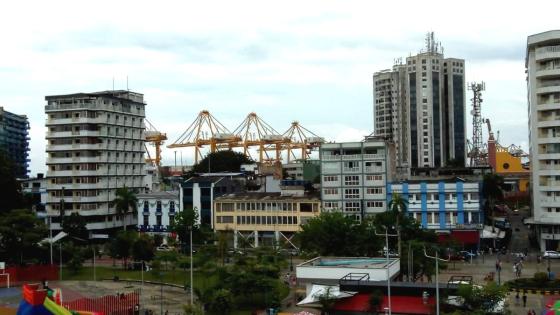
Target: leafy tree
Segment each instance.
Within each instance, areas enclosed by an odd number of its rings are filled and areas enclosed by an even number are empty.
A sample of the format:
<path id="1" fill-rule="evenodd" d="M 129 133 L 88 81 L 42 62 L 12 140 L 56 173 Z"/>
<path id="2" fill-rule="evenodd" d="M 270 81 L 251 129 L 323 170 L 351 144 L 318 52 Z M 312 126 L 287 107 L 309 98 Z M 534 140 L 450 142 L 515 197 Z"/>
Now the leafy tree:
<path id="1" fill-rule="evenodd" d="M 461 285 L 458 290 L 458 294 L 463 300 L 466 307 L 473 311 L 491 312 L 498 304 L 498 303 L 506 298 L 507 290 L 506 286 L 499 286 L 494 282 L 490 282 L 483 286 L 477 285 Z"/>
<path id="2" fill-rule="evenodd" d="M 353 219 L 344 215 L 340 212 L 325 212 L 311 219 L 301 226 L 301 231 L 297 233 L 297 238 L 303 250 L 317 253 L 324 256 L 361 256 L 374 255 L 381 247 L 380 239 L 375 234 L 373 227 L 365 222 L 358 223 Z"/>
<path id="3" fill-rule="evenodd" d="M 401 264 L 401 272 L 410 276 L 410 281 L 415 281 L 424 276 L 430 277 L 435 274 L 435 266 L 432 260 L 424 256 L 424 247 L 429 244 L 433 244 L 437 243 L 437 236 L 434 231 L 422 229 L 416 220 L 409 216 L 393 211 L 387 211 L 376 215 L 370 222 L 380 234 L 385 231 L 385 227 L 389 227 L 389 233 L 394 234 L 397 228 L 391 225 L 397 221 L 397 217 L 400 217 L 399 222 L 399 228 L 402 242 L 406 244 L 405 248 L 401 248 L 400 260 Z M 389 238 L 390 247 L 399 245 L 395 243 L 394 238 Z M 443 269 L 447 267 L 445 264 L 441 263 L 439 268 Z M 412 268 L 409 273 L 410 266 Z"/>
<path id="4" fill-rule="evenodd" d="M 197 224 L 198 218 L 198 213 L 193 209 L 186 209 L 176 214 L 174 220 L 171 224 L 171 230 L 178 235 L 179 241 L 183 244 L 186 252 L 190 242 L 189 237 L 189 229 L 193 228 L 192 229 L 193 243 L 197 243 L 200 244 L 205 242 L 212 237 L 213 233 L 209 230 L 205 230 Z"/>
<path id="5" fill-rule="evenodd" d="M 205 157 L 198 163 L 192 166 L 191 175 L 196 173 L 217 172 L 239 172 L 242 164 L 249 164 L 255 162 L 242 153 L 229 150 L 225 151 L 221 151 L 210 153 Z"/>
<path id="6" fill-rule="evenodd" d="M 4 261 L 24 263 L 24 256 L 32 257 L 37 250 L 39 242 L 47 236 L 47 229 L 43 222 L 33 213 L 29 210 L 23 209 L 12 210 L 0 217 L 0 253 L 2 254 Z"/>
<path id="7" fill-rule="evenodd" d="M 67 233 L 71 237 L 78 238 L 84 240 L 88 240 L 89 233 L 86 227 L 87 222 L 85 217 L 81 216 L 78 212 L 73 212 L 68 216 L 64 218 L 62 225 L 63 231 Z"/>
<path id="8" fill-rule="evenodd" d="M 316 295 L 315 298 L 317 298 L 319 303 L 321 307 L 321 315 L 324 315 L 329 314 L 330 311 L 333 307 L 336 302 L 336 298 L 332 293 L 332 286 L 331 288 L 330 286 L 326 288 L 326 291 L 321 294 Z"/>
<path id="9" fill-rule="evenodd" d="M 123 259 L 123 267 L 127 266 L 128 259 L 131 254 L 131 249 L 137 237 L 137 233 L 133 231 L 122 231 L 117 234 L 115 238 L 112 239 L 109 250 L 109 255 L 114 258 Z"/>
<path id="10" fill-rule="evenodd" d="M 233 300 L 232 294 L 229 290 L 225 289 L 219 289 L 212 294 L 212 300 L 209 305 L 209 310 L 216 314 L 223 314 L 221 315 L 229 314 L 232 308 Z"/>
<path id="11" fill-rule="evenodd" d="M 497 174 L 491 173 L 493 174 L 485 174 L 483 180 L 483 187 L 482 191 L 483 195 L 486 200 L 486 215 L 490 214 L 493 219 L 494 217 L 494 210 L 497 200 L 503 200 L 503 192 L 502 188 L 503 184 L 503 177 Z M 494 221 L 492 218 L 492 226 L 494 226 Z"/>
<path id="12" fill-rule="evenodd" d="M 85 253 L 83 248 L 76 246 L 71 243 L 69 243 L 65 249 L 70 254 L 70 258 L 66 263 L 67 268 L 69 269 L 71 273 L 76 274 L 81 270 L 83 263 L 85 260 Z"/>
<path id="13" fill-rule="evenodd" d="M 151 261 L 155 255 L 154 250 L 154 243 L 153 239 L 148 236 L 149 235 L 142 234 L 135 240 L 132 246 L 132 256 L 135 261 Z"/>
<path id="14" fill-rule="evenodd" d="M 5 213 L 10 210 L 23 207 L 23 202 L 21 188 L 20 184 L 17 182 L 15 174 L 15 167 L 13 161 L 8 157 L 4 151 L 0 149 L 0 213 Z"/>
<path id="15" fill-rule="evenodd" d="M 135 193 L 131 190 L 129 190 L 126 186 L 117 189 L 116 193 L 116 197 L 113 201 L 114 205 L 115 203 L 117 217 L 124 219 L 126 219 L 126 217 L 129 212 L 136 213 L 137 209 L 137 204 L 138 200 Z M 126 230 L 126 223 L 123 219 L 123 226 L 125 232 Z"/>
<path id="16" fill-rule="evenodd" d="M 400 223 L 404 215 L 408 201 L 404 199 L 401 195 L 397 193 L 393 193 L 392 198 L 388 205 L 390 211 L 394 212 L 396 220 L 396 226 L 398 241 L 398 253 L 400 257 L 402 252 L 401 243 L 402 245 L 401 236 L 401 228 Z"/>

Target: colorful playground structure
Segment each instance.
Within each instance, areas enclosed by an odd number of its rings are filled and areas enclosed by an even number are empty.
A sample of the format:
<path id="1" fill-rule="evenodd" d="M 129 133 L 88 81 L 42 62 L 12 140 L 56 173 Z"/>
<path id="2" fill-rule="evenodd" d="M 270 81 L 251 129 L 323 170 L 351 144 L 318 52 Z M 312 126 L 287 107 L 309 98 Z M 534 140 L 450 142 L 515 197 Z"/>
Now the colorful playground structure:
<path id="1" fill-rule="evenodd" d="M 61 305 L 61 290 L 57 289 L 53 290 L 49 289 L 40 289 L 38 284 L 24 284 L 23 289 L 23 298 L 17 311 L 17 315 L 104 315 L 103 313 L 97 312 L 92 312 L 77 310 L 69 310 Z"/>

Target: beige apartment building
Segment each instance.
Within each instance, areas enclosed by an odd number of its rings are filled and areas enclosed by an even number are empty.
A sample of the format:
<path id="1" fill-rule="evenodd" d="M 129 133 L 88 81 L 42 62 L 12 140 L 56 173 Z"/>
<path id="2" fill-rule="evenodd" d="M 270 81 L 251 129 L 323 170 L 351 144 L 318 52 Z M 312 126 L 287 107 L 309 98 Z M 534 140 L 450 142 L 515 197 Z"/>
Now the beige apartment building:
<path id="1" fill-rule="evenodd" d="M 234 248 L 240 247 L 243 241 L 253 247 L 286 243 L 286 247 L 298 248 L 292 242 L 293 235 L 300 230 L 300 225 L 305 223 L 310 219 L 320 214 L 321 203 L 318 196 L 300 195 L 286 195 L 282 193 L 238 193 L 223 196 L 215 199 L 214 204 L 214 230 L 219 231 L 225 231 L 233 233 L 233 242 Z"/>
<path id="2" fill-rule="evenodd" d="M 45 106 L 47 134 L 47 193 L 46 212 L 52 222 L 51 227 L 54 231 L 60 229 L 61 215 L 68 216 L 74 211 L 87 218 L 87 230 L 107 232 L 121 228 L 125 225 L 137 226 L 136 213 L 131 213 L 122 219 L 117 217 L 113 202 L 117 188 L 126 187 L 139 193 L 145 190 L 144 134 L 145 103 L 142 94 L 129 91 L 119 90 L 101 92 L 46 96 L 47 105 Z"/>

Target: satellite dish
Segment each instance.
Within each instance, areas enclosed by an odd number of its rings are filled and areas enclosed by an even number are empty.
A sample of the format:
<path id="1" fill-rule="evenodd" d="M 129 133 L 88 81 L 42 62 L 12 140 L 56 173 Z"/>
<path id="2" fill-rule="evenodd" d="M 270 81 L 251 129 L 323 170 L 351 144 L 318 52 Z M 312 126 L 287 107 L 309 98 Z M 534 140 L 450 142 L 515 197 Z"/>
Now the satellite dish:
<path id="1" fill-rule="evenodd" d="M 471 109 L 470 114 L 473 115 L 475 114 L 473 109 L 472 111 Z"/>

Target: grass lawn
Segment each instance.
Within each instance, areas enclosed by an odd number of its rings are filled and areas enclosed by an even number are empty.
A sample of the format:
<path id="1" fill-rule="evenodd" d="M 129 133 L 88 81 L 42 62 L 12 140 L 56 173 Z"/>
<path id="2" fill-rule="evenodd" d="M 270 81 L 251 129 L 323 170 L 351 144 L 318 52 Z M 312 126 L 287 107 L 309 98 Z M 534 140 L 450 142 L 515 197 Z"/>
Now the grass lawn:
<path id="1" fill-rule="evenodd" d="M 144 272 L 144 280 L 149 281 L 155 281 L 159 282 L 162 280 L 166 283 L 171 283 L 180 285 L 189 284 L 190 280 L 190 274 L 188 270 L 177 269 L 173 271 L 171 270 L 163 271 L 164 274 L 162 279 L 151 271 L 147 272 Z M 101 266 L 96 268 L 96 278 L 98 281 L 102 279 L 111 279 L 115 276 L 117 276 L 121 279 L 126 279 L 141 280 L 141 270 L 124 270 L 119 267 L 114 268 L 112 267 Z M 63 268 L 62 280 L 78 280 L 93 281 L 93 267 L 89 266 L 85 266 L 77 273 L 72 273 L 67 268 Z M 217 280 L 213 277 L 205 277 L 199 274 L 195 270 L 193 273 L 195 287 L 211 284 L 212 282 Z"/>

